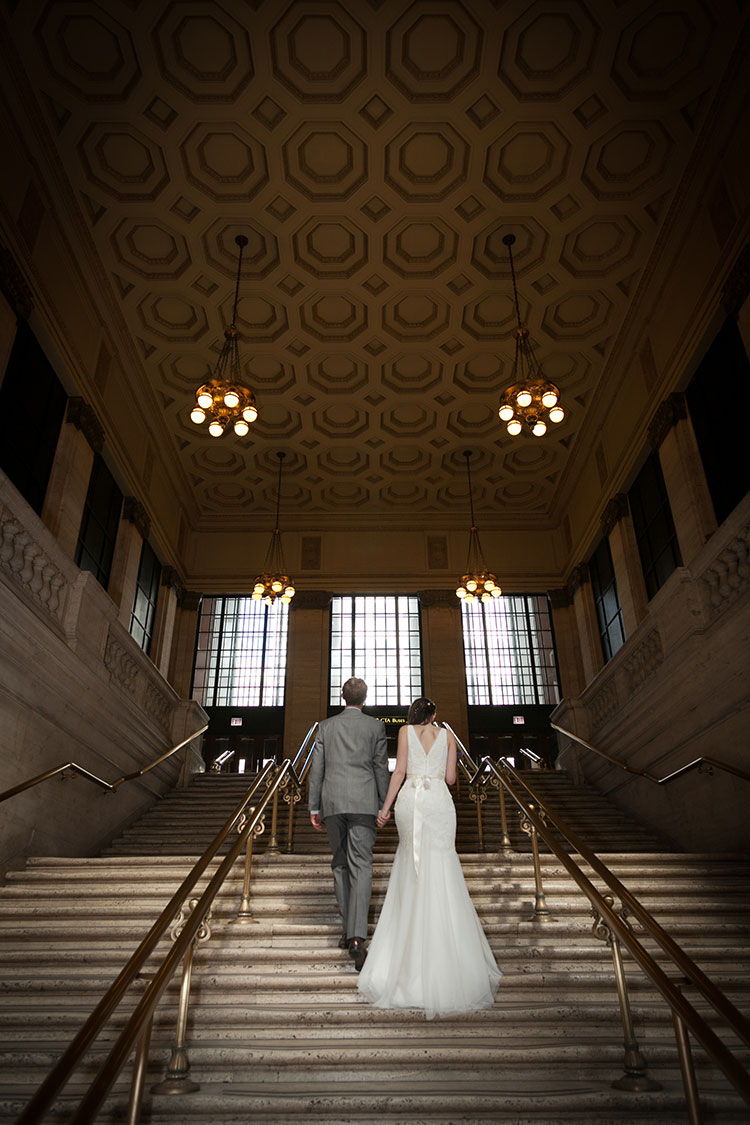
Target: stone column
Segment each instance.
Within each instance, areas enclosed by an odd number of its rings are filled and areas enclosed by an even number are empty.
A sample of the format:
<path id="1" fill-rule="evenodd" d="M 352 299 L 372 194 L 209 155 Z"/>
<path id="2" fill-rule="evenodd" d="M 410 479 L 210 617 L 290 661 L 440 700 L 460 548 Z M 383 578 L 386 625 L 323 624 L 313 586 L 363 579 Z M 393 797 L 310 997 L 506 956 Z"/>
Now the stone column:
<path id="1" fill-rule="evenodd" d="M 58 541 L 61 547 L 71 558 L 75 556 L 95 452 L 101 452 L 104 442 L 103 430 L 93 410 L 79 396 L 68 399 L 65 418 L 61 429 L 41 515 L 43 521 Z"/>
<path id="2" fill-rule="evenodd" d="M 118 617 L 124 628 L 129 629 L 134 602 L 143 543 L 150 536 L 150 520 L 143 505 L 135 497 L 129 496 L 124 499 L 114 552 L 108 588 L 108 592 L 118 608 Z"/>
<path id="3" fill-rule="evenodd" d="M 613 497 L 606 506 L 601 521 L 603 533 L 608 537 L 621 608 L 626 639 L 632 634 L 646 614 L 648 605 L 648 598 L 642 566 L 626 494 L 620 493 Z"/>
<path id="4" fill-rule="evenodd" d="M 575 698 L 583 691 L 586 682 L 584 676 L 581 643 L 572 594 L 566 587 L 549 591 L 555 642 L 559 668 L 561 697 Z"/>
<path id="5" fill-rule="evenodd" d="M 657 450 L 670 506 L 683 564 L 689 566 L 718 526 L 685 396 L 680 393 L 672 393 L 659 407 L 649 428 L 648 439 L 653 449 Z"/>
<path id="6" fill-rule="evenodd" d="M 589 684 L 604 665 L 603 651 L 588 567 L 585 563 L 581 563 L 573 570 L 568 581 L 568 590 L 573 600 L 573 606 L 578 635 L 584 684 Z"/>
<path id="7" fill-rule="evenodd" d="M 331 593 L 327 591 L 303 591 L 296 594 L 290 605 L 288 639 L 283 754 L 292 758 L 299 748 L 305 735 L 314 722 L 326 718 L 328 709 L 327 695 L 329 658 L 330 607 Z"/>
<path id="8" fill-rule="evenodd" d="M 463 743 L 469 748 L 469 731 L 465 663 L 460 602 L 453 591 L 419 591 L 421 609 L 424 693 L 438 705 L 438 721 L 443 720 L 449 723 Z"/>
<path id="9" fill-rule="evenodd" d="M 183 699 L 190 698 L 194 662 L 199 610 L 202 599 L 202 593 L 184 590 L 177 599 L 177 609 L 174 626 L 168 679 L 177 694 Z"/>
<path id="10" fill-rule="evenodd" d="M 177 611 L 178 601 L 183 589 L 179 576 L 174 567 L 162 567 L 161 577 L 149 655 L 158 670 L 167 678 L 170 664 Z"/>

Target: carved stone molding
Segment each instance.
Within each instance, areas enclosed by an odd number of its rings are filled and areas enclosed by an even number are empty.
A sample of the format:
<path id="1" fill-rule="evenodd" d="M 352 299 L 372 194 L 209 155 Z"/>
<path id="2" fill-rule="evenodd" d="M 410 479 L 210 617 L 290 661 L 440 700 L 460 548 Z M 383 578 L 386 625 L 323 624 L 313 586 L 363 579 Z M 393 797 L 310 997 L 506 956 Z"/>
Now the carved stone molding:
<path id="1" fill-rule="evenodd" d="M 67 586 L 67 580 L 23 526 L 18 521 L 9 510 L 0 507 L 0 567 L 17 582 L 34 601 L 57 621 L 62 620 L 64 597 Z"/>
<path id="2" fill-rule="evenodd" d="M 163 729 L 168 730 L 170 721 L 170 700 L 156 685 L 149 681 L 147 681 L 144 697 L 144 709 Z"/>
<path id="3" fill-rule="evenodd" d="M 34 308 L 34 305 L 31 292 L 13 257 L 5 246 L 0 244 L 0 289 L 15 313 L 21 319 L 28 320 Z"/>
<path id="4" fill-rule="evenodd" d="M 296 609 L 327 609 L 330 605 L 331 600 L 333 596 L 332 592 L 320 590 L 297 591 L 290 608 Z"/>
<path id="5" fill-rule="evenodd" d="M 710 608 L 713 616 L 721 612 L 747 590 L 750 583 L 750 525 L 746 525 L 739 533 L 720 553 L 701 575 L 701 580 L 707 588 Z"/>
<path id="6" fill-rule="evenodd" d="M 586 583 L 590 581 L 590 575 L 587 563 L 583 562 L 577 565 L 572 571 L 568 579 L 567 586 L 567 590 L 572 601 L 576 592 Z"/>
<path id="7" fill-rule="evenodd" d="M 179 604 L 184 593 L 184 587 L 178 571 L 175 567 L 166 566 L 162 568 L 160 582 L 161 586 L 166 587 L 174 591 L 176 595 Z"/>
<path id="8" fill-rule="evenodd" d="M 601 527 L 605 536 L 609 535 L 620 520 L 629 514 L 629 508 L 626 494 L 622 493 L 618 493 L 611 498 L 605 507 L 601 517 Z"/>
<path id="9" fill-rule="evenodd" d="M 93 409 L 81 397 L 75 396 L 68 399 L 66 414 L 66 421 L 72 424 L 82 432 L 94 452 L 101 452 L 104 445 L 104 431 Z"/>
<path id="10" fill-rule="evenodd" d="M 122 514 L 123 518 L 134 525 L 144 540 L 148 540 L 151 530 L 151 523 L 150 518 L 143 504 L 135 496 L 127 496 L 124 498 Z"/>
<path id="11" fill-rule="evenodd" d="M 450 609 L 455 610 L 460 609 L 460 602 L 455 593 L 455 590 L 425 590 L 416 592 L 422 609 Z"/>
<path id="12" fill-rule="evenodd" d="M 687 417 L 687 406 L 685 396 L 680 392 L 673 392 L 659 406 L 649 426 L 647 435 L 649 444 L 653 450 L 658 450 L 667 434 L 678 421 Z"/>
<path id="13" fill-rule="evenodd" d="M 131 695 L 135 693 L 138 670 L 136 663 L 126 652 L 114 637 L 110 634 L 107 641 L 104 662 L 112 675 L 114 681 L 125 691 Z"/>
<path id="14" fill-rule="evenodd" d="M 572 603 L 573 598 L 570 590 L 568 586 L 547 591 L 551 607 L 554 610 L 569 607 Z"/>
<path id="15" fill-rule="evenodd" d="M 178 604 L 180 609 L 187 611 L 197 611 L 200 607 L 203 596 L 201 592 L 192 591 L 184 589 L 178 597 Z"/>
<path id="16" fill-rule="evenodd" d="M 657 629 L 653 629 L 639 645 L 628 659 L 624 662 L 624 670 L 627 678 L 628 688 L 631 693 L 635 692 L 643 685 L 662 663 L 664 658 L 660 635 Z"/>
<path id="17" fill-rule="evenodd" d="M 612 718 L 617 712 L 619 708 L 619 701 L 616 683 L 613 679 L 601 686 L 588 705 L 589 714 L 592 731 L 596 731 Z"/>
<path id="18" fill-rule="evenodd" d="M 750 244 L 746 244 L 741 251 L 722 290 L 722 305 L 728 314 L 736 315 L 750 295 Z"/>

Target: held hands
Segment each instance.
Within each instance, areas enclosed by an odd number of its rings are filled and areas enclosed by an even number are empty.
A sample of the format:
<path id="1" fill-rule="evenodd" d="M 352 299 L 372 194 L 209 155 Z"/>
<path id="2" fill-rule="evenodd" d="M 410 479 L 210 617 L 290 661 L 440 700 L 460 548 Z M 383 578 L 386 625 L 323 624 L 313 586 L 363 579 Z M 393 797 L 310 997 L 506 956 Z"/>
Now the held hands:
<path id="1" fill-rule="evenodd" d="M 312 826 L 318 831 L 326 831 L 322 822 L 321 814 L 319 813 L 311 813 L 310 818 Z"/>
<path id="2" fill-rule="evenodd" d="M 383 827 L 387 824 L 390 819 L 391 815 L 390 811 L 385 812 L 382 808 L 377 815 L 376 819 L 376 823 L 379 828 Z"/>

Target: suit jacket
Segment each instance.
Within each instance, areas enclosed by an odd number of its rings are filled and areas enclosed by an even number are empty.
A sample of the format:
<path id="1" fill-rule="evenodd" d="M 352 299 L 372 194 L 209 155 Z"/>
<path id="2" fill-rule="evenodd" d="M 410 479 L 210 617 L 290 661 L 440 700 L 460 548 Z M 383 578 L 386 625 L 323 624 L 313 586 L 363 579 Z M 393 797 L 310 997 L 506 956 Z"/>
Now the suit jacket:
<path id="1" fill-rule="evenodd" d="M 309 778 L 309 809 L 320 811 L 322 817 L 343 813 L 362 813 L 376 815 L 385 799 L 390 779 L 385 728 L 382 722 L 364 714 L 358 708 L 350 707 L 319 724 Z"/>

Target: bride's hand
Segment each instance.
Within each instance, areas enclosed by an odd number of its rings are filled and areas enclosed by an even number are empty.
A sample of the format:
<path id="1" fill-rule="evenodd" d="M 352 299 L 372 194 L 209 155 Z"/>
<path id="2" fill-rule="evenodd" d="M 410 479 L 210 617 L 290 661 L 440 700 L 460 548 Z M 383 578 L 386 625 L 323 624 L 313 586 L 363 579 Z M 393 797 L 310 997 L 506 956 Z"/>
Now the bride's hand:
<path id="1" fill-rule="evenodd" d="M 378 827 L 384 827 L 388 822 L 390 818 L 390 812 L 385 812 L 381 809 L 377 815 L 376 822 Z"/>

